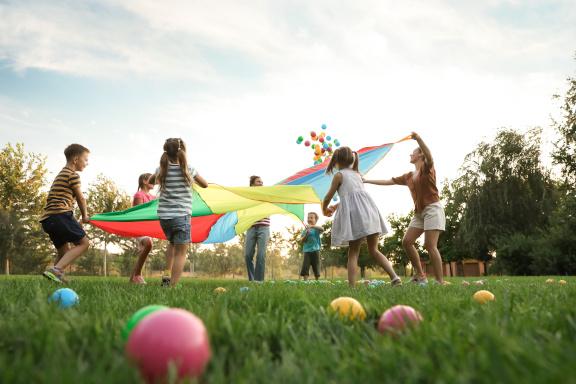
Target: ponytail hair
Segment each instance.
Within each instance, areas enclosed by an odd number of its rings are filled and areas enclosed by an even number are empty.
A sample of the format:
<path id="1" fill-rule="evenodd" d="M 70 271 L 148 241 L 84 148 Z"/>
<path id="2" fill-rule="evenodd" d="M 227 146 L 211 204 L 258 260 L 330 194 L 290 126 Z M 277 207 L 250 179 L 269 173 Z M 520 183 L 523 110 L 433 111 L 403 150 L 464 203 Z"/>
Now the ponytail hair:
<path id="1" fill-rule="evenodd" d="M 161 191 L 165 190 L 166 179 L 169 161 L 175 162 L 179 162 L 180 169 L 186 182 L 189 186 L 193 184 L 193 179 L 188 169 L 185 142 L 179 138 L 168 138 L 163 147 L 164 151 L 160 160 L 160 168 L 158 176 L 158 181 Z"/>

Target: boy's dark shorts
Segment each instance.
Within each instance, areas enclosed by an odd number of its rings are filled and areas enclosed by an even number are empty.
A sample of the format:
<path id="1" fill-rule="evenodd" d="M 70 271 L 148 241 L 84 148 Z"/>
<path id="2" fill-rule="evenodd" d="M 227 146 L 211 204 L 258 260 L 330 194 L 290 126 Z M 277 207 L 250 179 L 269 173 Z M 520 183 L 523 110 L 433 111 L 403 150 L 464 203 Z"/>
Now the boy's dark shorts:
<path id="1" fill-rule="evenodd" d="M 52 242 L 56 248 L 59 248 L 67 243 L 72 243 L 77 244 L 87 235 L 77 220 L 76 220 L 71 212 L 51 215 L 41 222 L 43 230 L 48 234 Z"/>

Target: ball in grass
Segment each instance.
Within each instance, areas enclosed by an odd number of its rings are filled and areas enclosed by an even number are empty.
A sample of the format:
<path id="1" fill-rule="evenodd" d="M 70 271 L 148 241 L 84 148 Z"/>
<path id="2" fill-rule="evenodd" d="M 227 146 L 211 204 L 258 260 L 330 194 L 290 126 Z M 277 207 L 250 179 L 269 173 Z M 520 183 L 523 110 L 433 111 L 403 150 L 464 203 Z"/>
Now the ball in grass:
<path id="1" fill-rule="evenodd" d="M 130 318 L 126 323 L 124 327 L 121 332 L 122 340 L 127 341 L 133 329 L 137 326 L 140 321 L 150 314 L 159 310 L 168 309 L 168 307 L 163 305 L 150 305 L 143 307 L 136 311 Z"/>
<path id="2" fill-rule="evenodd" d="M 214 292 L 219 294 L 221 293 L 225 293 L 227 291 L 226 288 L 222 287 L 218 287 L 214 289 Z"/>
<path id="3" fill-rule="evenodd" d="M 351 320 L 357 320 L 355 319 L 364 320 L 366 317 L 366 313 L 364 309 L 360 303 L 356 299 L 348 297 L 340 297 L 333 300 L 330 304 L 330 308 L 335 312 L 342 318 L 348 318 Z"/>
<path id="4" fill-rule="evenodd" d="M 186 310 L 174 308 L 154 312 L 143 319 L 133 331 L 126 345 L 126 355 L 137 364 L 144 379 L 149 383 L 165 382 L 171 365 L 176 369 L 178 380 L 197 378 L 201 376 L 211 357 L 211 350 L 207 331 L 202 320 Z"/>
<path id="5" fill-rule="evenodd" d="M 555 282 L 555 280 L 550 278 L 546 280 L 546 283 L 549 284 L 554 284 Z"/>
<path id="6" fill-rule="evenodd" d="M 378 323 L 378 331 L 383 334 L 396 334 L 401 332 L 410 327 L 418 325 L 423 319 L 422 315 L 412 307 L 405 305 L 395 305 L 384 312 L 381 316 Z"/>
<path id="7" fill-rule="evenodd" d="M 79 303 L 79 297 L 75 291 L 69 288 L 59 288 L 49 297 L 48 302 L 51 303 L 56 303 L 62 309 L 69 308 Z"/>
<path id="8" fill-rule="evenodd" d="M 474 293 L 473 298 L 475 301 L 481 304 L 484 304 L 490 301 L 494 301 L 495 300 L 495 296 L 489 291 L 485 290 L 481 290 Z"/>
<path id="9" fill-rule="evenodd" d="M 461 285 L 462 284 L 464 286 L 470 286 L 470 283 L 467 281 L 462 281 Z"/>
<path id="10" fill-rule="evenodd" d="M 476 285 L 484 285 L 484 281 L 482 280 L 476 280 L 478 281 L 474 281 L 473 284 Z"/>
<path id="11" fill-rule="evenodd" d="M 245 292 L 249 291 L 249 287 L 243 286 L 245 287 L 240 287 L 240 292 Z"/>
<path id="12" fill-rule="evenodd" d="M 560 280 L 557 282 L 561 285 L 564 285 L 568 283 L 564 280 Z"/>

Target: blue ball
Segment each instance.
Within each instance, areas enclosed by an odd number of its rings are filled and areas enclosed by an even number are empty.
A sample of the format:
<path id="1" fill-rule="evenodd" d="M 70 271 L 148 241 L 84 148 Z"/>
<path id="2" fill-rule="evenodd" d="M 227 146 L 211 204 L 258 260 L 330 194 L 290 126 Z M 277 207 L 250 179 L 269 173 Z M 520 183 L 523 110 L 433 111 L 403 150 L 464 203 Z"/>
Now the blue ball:
<path id="1" fill-rule="evenodd" d="M 69 288 L 60 288 L 51 295 L 48 300 L 50 303 L 54 302 L 58 304 L 59 308 L 63 309 L 71 307 L 79 303 L 79 297 L 76 292 Z"/>
<path id="2" fill-rule="evenodd" d="M 326 124 L 322 124 L 321 128 L 324 130 L 327 128 Z"/>
<path id="3" fill-rule="evenodd" d="M 249 287 L 241 287 L 240 290 L 240 292 L 247 292 L 249 289 Z"/>

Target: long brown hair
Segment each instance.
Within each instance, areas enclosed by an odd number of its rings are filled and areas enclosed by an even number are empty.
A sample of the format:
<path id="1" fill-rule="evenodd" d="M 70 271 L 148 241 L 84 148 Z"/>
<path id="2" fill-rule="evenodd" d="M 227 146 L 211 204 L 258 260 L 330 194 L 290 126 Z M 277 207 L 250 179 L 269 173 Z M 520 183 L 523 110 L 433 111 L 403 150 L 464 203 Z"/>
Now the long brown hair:
<path id="1" fill-rule="evenodd" d="M 138 179 L 138 191 L 142 190 L 146 181 L 150 179 L 149 178 L 153 175 L 150 173 L 143 173 L 145 174 L 141 174 Z"/>
<path id="2" fill-rule="evenodd" d="M 185 144 L 183 140 L 179 138 L 168 138 L 163 147 L 164 151 L 160 160 L 160 168 L 158 176 L 158 181 L 161 191 L 165 189 L 166 178 L 167 174 L 169 161 L 178 162 L 184 178 L 188 185 L 192 185 L 193 179 L 188 169 Z"/>
<path id="3" fill-rule="evenodd" d="M 359 160 L 357 152 L 353 151 L 348 147 L 340 147 L 334 152 L 328 165 L 326 169 L 326 174 L 330 174 L 334 173 L 334 169 L 337 165 L 341 169 L 349 168 L 352 164 L 352 169 L 357 172 L 359 171 Z"/>

